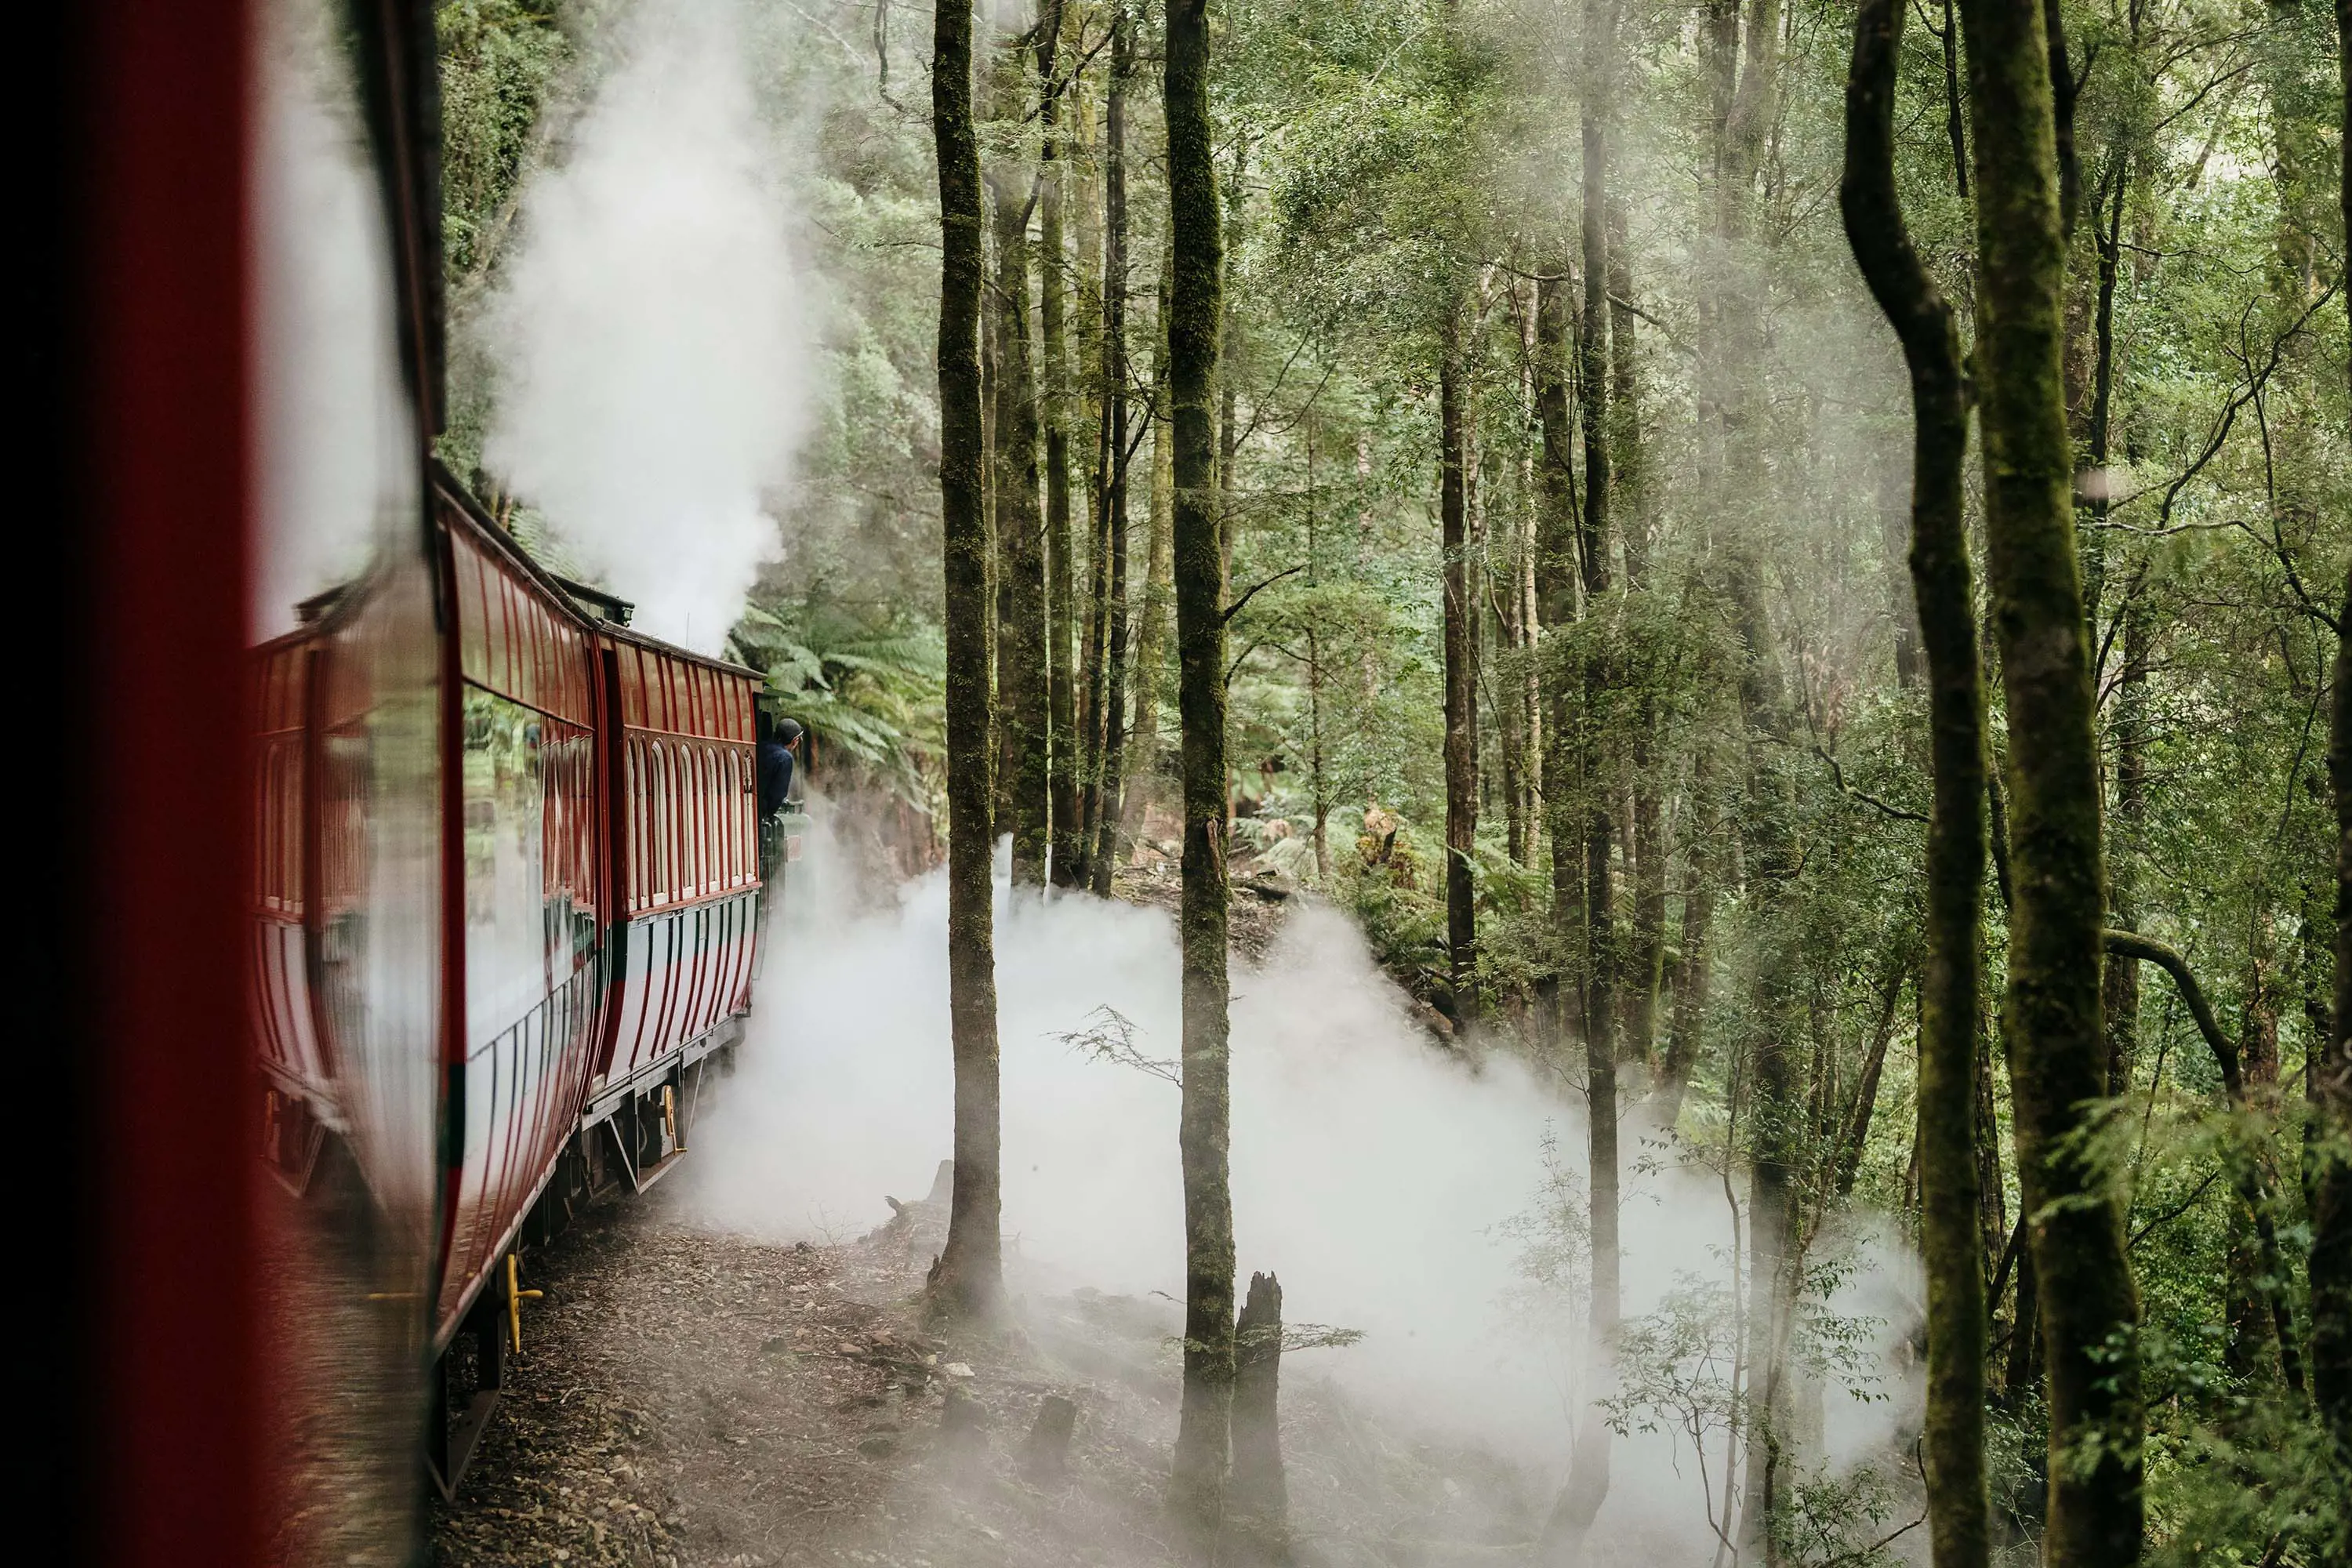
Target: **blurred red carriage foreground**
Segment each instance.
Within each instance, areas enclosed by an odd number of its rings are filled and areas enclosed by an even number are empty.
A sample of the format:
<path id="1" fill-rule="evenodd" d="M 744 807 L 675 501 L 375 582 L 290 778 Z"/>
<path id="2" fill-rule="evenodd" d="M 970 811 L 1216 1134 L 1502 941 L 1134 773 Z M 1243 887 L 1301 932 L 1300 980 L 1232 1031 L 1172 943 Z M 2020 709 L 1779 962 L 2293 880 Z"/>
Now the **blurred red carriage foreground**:
<path id="1" fill-rule="evenodd" d="M 740 1032 L 765 914 L 753 754 L 755 673 L 633 633 L 623 602 L 542 571 L 431 457 L 445 409 L 433 0 L 99 0 L 32 17 L 34 83 L 11 101 L 32 147 L 23 363 L 34 374 L 16 577 L 67 618 L 43 679 L 22 683 L 23 727 L 53 746 L 58 776 L 20 837 L 27 888 L 16 942 L 21 1035 L 50 1087 L 18 1158 L 52 1180 L 18 1211 L 18 1255 L 47 1310 L 45 1347 L 11 1359 L 16 1408 L 55 1424 L 27 1461 L 27 1552 L 51 1563 L 409 1564 L 420 1560 L 425 1476 L 453 1480 L 479 1435 L 520 1324 L 516 1255 L 600 1189 L 643 1189 L 685 1148 L 710 1063 Z M 280 637 L 288 601 L 334 578 L 366 564 Z M 287 497 L 341 498 L 334 518 Z M 324 381 L 289 374 L 312 349 Z"/>

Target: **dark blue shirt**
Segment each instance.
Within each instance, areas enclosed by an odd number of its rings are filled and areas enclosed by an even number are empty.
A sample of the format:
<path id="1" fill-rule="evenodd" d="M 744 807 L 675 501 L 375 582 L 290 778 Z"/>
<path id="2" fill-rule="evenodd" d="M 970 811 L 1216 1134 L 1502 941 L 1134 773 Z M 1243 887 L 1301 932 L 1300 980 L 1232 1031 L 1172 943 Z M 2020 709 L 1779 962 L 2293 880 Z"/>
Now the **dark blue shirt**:
<path id="1" fill-rule="evenodd" d="M 759 743 L 757 761 L 757 779 L 760 814 L 764 820 L 783 809 L 790 795 L 795 759 L 792 749 L 782 737 L 772 735 Z"/>

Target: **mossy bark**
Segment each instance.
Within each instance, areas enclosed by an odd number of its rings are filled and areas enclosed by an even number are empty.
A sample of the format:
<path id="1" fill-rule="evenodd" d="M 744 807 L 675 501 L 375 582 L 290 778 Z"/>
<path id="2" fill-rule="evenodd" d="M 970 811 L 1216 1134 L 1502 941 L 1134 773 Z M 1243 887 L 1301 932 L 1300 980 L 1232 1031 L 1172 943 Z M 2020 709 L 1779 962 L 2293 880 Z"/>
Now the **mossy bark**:
<path id="1" fill-rule="evenodd" d="M 948 1238 L 931 1279 L 934 1305 L 948 1315 L 983 1319 L 994 1314 L 1002 1301 L 997 1021 L 993 970 L 992 894 L 990 565 L 992 550 L 987 529 L 979 331 L 983 279 L 982 194 L 971 89 L 971 24 L 968 7 L 942 5 L 936 13 L 932 69 L 933 124 L 940 196 L 942 260 L 938 357 L 940 411 L 949 841 L 949 951 L 955 1167 Z"/>
<path id="2" fill-rule="evenodd" d="M 2347 570 L 2339 616 L 2339 645 L 2334 668 L 2329 764 L 2337 823 L 2335 876 L 2334 1006 L 2323 1049 L 2307 1065 L 2307 1089 L 2317 1130 L 2309 1145 L 2311 1244 L 2309 1269 L 2312 1378 L 2314 1397 L 2333 1437 L 2339 1473 L 2352 1473 L 2352 570 Z M 2345 221 L 2352 226 L 2352 0 L 2336 0 L 2340 81 L 2344 95 L 2342 205 Z M 2342 1514 L 2335 1551 L 2339 1561 L 2352 1561 L 2352 1509 Z"/>
<path id="3" fill-rule="evenodd" d="M 1148 542 L 1140 612 L 1129 679 L 1133 689 L 1133 712 L 1124 764 L 1122 829 L 1131 838 L 1141 830 L 1144 808 L 1155 789 L 1160 763 L 1159 697 L 1172 602 L 1171 564 L 1173 480 L 1171 428 L 1165 407 L 1168 380 L 1164 277 L 1159 293 L 1163 306 L 1155 317 L 1151 401 L 1146 416 L 1152 422 L 1148 512 Z"/>
<path id="4" fill-rule="evenodd" d="M 1089 884 L 1097 894 L 1109 895 L 1122 820 L 1120 805 L 1125 758 L 1129 627 L 1129 364 L 1127 349 L 1128 214 L 1124 140 L 1126 84 L 1132 68 L 1131 29 L 1123 12 L 1114 20 L 1105 144 L 1105 256 L 1102 365 L 1104 443 L 1108 455 L 1101 509 L 1108 550 L 1105 621 L 1106 661 L 1103 706 L 1103 741 L 1094 814 L 1096 839 L 1087 856 Z"/>
<path id="5" fill-rule="evenodd" d="M 1909 239 L 1895 174 L 1894 113 L 1905 0 L 1862 0 L 1847 89 L 1845 163 L 1841 195 L 1845 228 L 1860 270 L 1902 344 L 1913 402 L 1914 470 L 1909 561 L 1928 689 L 1933 801 L 1927 852 L 1927 954 L 1922 983 L 1917 1101 L 1922 1247 L 1927 1275 L 1927 1400 L 1923 1442 L 1936 1568 L 1983 1568 L 1990 1559 L 1990 1508 L 1984 1450 L 1988 1312 L 1979 1234 L 1979 1142 L 1993 1135 L 1978 1113 L 1982 894 L 1986 863 L 1986 773 L 1974 592 L 1963 508 L 1968 404 L 1955 314 Z M 1896 970 L 1885 1015 L 1890 1023 L 1901 983 Z"/>
<path id="6" fill-rule="evenodd" d="M 1559 276 L 1545 276 L 1538 283 L 1532 383 L 1541 441 L 1536 466 L 1538 504 L 1535 570 L 1537 605 L 1544 626 L 1562 628 L 1574 619 L 1578 603 L 1577 556 L 1578 495 L 1572 457 L 1576 437 L 1567 387 L 1570 277 L 1563 261 Z M 1558 993 L 1558 1023 L 1563 1036 L 1582 1032 L 1583 1022 L 1578 954 L 1581 946 L 1583 845 L 1575 823 L 1571 738 L 1571 689 L 1557 660 L 1547 661 L 1549 723 L 1544 773 L 1549 784 L 1544 797 L 1544 831 L 1549 843 L 1559 972 L 1548 981 Z"/>
<path id="7" fill-rule="evenodd" d="M 2060 1568 L 2137 1562 L 2145 1531 L 2137 1305 L 2118 1202 L 2084 1138 L 2108 1082 L 2101 990 L 2101 794 L 2082 584 L 2076 547 L 2062 359 L 2064 246 L 2050 52 L 2039 0 L 1963 0 L 1979 266 L 1977 354 L 1984 456 L 1987 557 L 2009 730 L 2008 831 L 2012 905 L 2003 1031 L 2011 1082 L 2017 1162 L 2038 1290 L 2051 1426 L 2046 1562 Z"/>
<path id="8" fill-rule="evenodd" d="M 1446 814 L 1445 900 L 1451 1013 L 1458 1025 L 1477 1016 L 1474 859 L 1477 811 L 1476 668 L 1478 613 L 1472 597 L 1466 463 L 1465 369 L 1458 300 L 1448 300 L 1440 327 L 1440 511 L 1443 552 L 1444 760 Z"/>
<path id="9" fill-rule="evenodd" d="M 1066 299 L 1062 92 L 1055 74 L 1064 14 L 1060 0 L 1047 0 L 1052 14 L 1039 30 L 1036 56 L 1041 84 L 1042 169 L 1039 205 L 1039 320 L 1043 355 L 1040 382 L 1045 445 L 1045 614 L 1049 695 L 1047 746 L 1052 876 L 1056 885 L 1070 886 L 1075 879 L 1076 790 L 1074 621 L 1075 600 L 1069 440 L 1071 416 Z"/>
<path id="10" fill-rule="evenodd" d="M 1187 1283 L 1183 1392 L 1171 1490 L 1171 1509 L 1202 1555 L 1213 1552 L 1225 1477 L 1234 1361 L 1234 1240 L 1229 1178 L 1228 907 L 1223 603 L 1215 469 L 1222 245 L 1210 110 L 1208 0 L 1167 0 L 1163 92 L 1173 261 L 1169 310 L 1170 374 L 1173 421 L 1173 570 L 1177 616 L 1184 811 L 1180 918 L 1182 985 L 1181 1156 L 1184 1194 Z"/>
<path id="11" fill-rule="evenodd" d="M 993 293 L 998 317 L 995 476 L 999 592 L 998 697 L 1005 774 L 1001 785 L 1013 842 L 1012 872 L 1015 884 L 1044 885 L 1050 833 L 1048 755 L 1050 689 L 1047 658 L 1045 529 L 1040 505 L 1040 430 L 1030 300 L 1032 264 L 1028 183 L 1000 167 L 989 178 L 994 204 L 997 271 Z"/>
<path id="12" fill-rule="evenodd" d="M 2328 760 L 2336 813 L 2335 978 L 2333 1016 L 2323 1048 L 2307 1066 L 2307 1090 L 2317 1127 L 2309 1145 L 2311 1244 L 2309 1257 L 2311 1384 L 2315 1403 L 2333 1436 L 2340 1474 L 2352 1474 L 2352 571 L 2347 571 L 2331 704 L 2331 739 Z M 2352 1509 L 2341 1515 L 2336 1560 L 2352 1562 Z M 2339 0 L 2338 16 L 2348 57 L 2352 62 L 2352 0 Z M 2347 174 L 2352 175 L 2352 141 L 2347 141 Z M 2347 214 L 2352 214 L 2352 184 L 2346 185 Z M 2352 89 L 2352 63 L 2347 63 L 2347 86 Z"/>
<path id="13" fill-rule="evenodd" d="M 1586 1052 L 1590 1284 L 1587 1320 L 1588 1397 L 1578 1417 L 1570 1471 L 1546 1525 L 1546 1553 L 1558 1563 L 1581 1562 L 1588 1535 L 1612 1487 L 1612 1434 L 1601 1403 L 1614 1390 L 1616 1342 L 1620 1314 L 1620 1202 L 1615 990 L 1619 965 L 1612 879 L 1614 773 L 1599 741 L 1612 674 L 1608 658 L 1596 642 L 1587 644 L 1582 663 L 1582 708 L 1579 764 L 1584 861 L 1586 998 L 1583 1010 Z M 1586 612 L 1591 615 L 1610 591 L 1610 520 L 1612 498 L 1608 274 L 1609 127 L 1617 22 L 1614 0 L 1586 0 L 1581 139 L 1581 250 L 1583 297 L 1578 348 L 1585 479 L 1577 544 Z"/>

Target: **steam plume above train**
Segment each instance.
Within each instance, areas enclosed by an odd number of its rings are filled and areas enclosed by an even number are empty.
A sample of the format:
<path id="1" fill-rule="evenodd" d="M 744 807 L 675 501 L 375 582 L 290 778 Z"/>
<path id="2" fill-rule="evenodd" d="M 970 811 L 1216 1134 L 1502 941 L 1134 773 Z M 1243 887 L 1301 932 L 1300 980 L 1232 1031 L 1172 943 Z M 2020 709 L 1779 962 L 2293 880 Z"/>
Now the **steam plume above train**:
<path id="1" fill-rule="evenodd" d="M 777 140 L 760 113 L 741 18 L 735 5 L 642 0 L 617 32 L 614 54 L 562 157 L 533 175 L 521 203 L 522 239 L 489 318 L 503 372 L 485 461 L 518 494 L 541 508 L 579 565 L 635 601 L 646 630 L 702 651 L 717 651 L 762 565 L 781 546 L 761 495 L 787 477 L 810 411 L 802 286 L 777 172 Z"/>

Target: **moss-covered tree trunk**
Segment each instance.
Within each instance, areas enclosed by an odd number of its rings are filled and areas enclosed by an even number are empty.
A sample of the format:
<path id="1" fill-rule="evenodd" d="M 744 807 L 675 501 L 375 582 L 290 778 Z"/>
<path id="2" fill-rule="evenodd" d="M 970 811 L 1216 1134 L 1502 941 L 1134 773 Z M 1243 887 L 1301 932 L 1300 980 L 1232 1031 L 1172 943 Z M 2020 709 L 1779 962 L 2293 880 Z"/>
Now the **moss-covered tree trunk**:
<path id="1" fill-rule="evenodd" d="M 1746 1321 L 1746 1447 L 1740 1527 L 1747 1552 L 1769 1563 L 1774 1522 L 1789 1483 L 1790 1341 L 1798 1253 L 1794 1178 L 1800 1167 L 1804 1108 L 1796 1098 L 1795 1068 L 1801 965 L 1776 937 L 1789 929 L 1798 853 L 1791 783 L 1778 763 L 1780 698 L 1776 689 L 1767 700 L 1751 703 L 1748 791 L 1741 833 L 1748 876 L 1744 900 L 1767 948 L 1755 958 L 1749 1051 L 1750 1108 L 1748 1134 L 1749 1234 Z"/>
<path id="2" fill-rule="evenodd" d="M 2037 0 L 1963 0 L 1979 266 L 1977 353 L 1984 458 L 1987 558 L 2009 728 L 2008 833 L 2012 904 L 2003 1032 L 2011 1075 L 2019 1174 L 2038 1288 L 2051 1429 L 2046 1562 L 2059 1568 L 2137 1562 L 2144 1528 L 2137 1300 L 2118 1203 L 2083 1136 L 2106 1084 L 2099 935 L 2105 904 L 2101 860 L 2101 793 L 2062 371 L 2063 238 L 2050 50 Z"/>
<path id="3" fill-rule="evenodd" d="M 986 520 L 979 328 L 983 279 L 982 195 L 971 89 L 971 24 L 969 7 L 942 5 L 936 16 L 932 68 L 933 124 L 940 186 L 943 247 L 938 353 L 940 413 L 949 839 L 949 950 L 955 1169 L 948 1237 L 931 1280 L 933 1303 L 949 1315 L 986 1319 L 1001 1303 L 998 1047 L 992 950 L 991 769 L 992 699 L 989 636 L 991 542 Z"/>
<path id="4" fill-rule="evenodd" d="M 1477 1015 L 1475 883 L 1472 871 L 1477 814 L 1476 664 L 1478 608 L 1472 597 L 1466 459 L 1468 439 L 1460 301 L 1449 299 L 1440 328 L 1440 507 L 1443 558 L 1444 766 L 1446 807 L 1445 897 L 1451 1013 L 1458 1025 L 1465 1025 Z"/>
<path id="5" fill-rule="evenodd" d="M 1541 443 L 1536 465 L 1538 503 L 1535 570 L 1538 619 L 1547 628 L 1564 628 L 1574 618 L 1577 601 L 1577 493 L 1572 458 L 1576 438 L 1568 386 L 1570 277 L 1564 261 L 1559 274 L 1538 281 L 1532 382 Z M 1558 660 L 1546 660 L 1548 722 L 1544 830 L 1549 845 L 1558 972 L 1546 982 L 1557 992 L 1556 1021 L 1564 1038 L 1584 1028 L 1580 964 L 1584 847 L 1576 822 L 1571 742 L 1571 688 Z"/>
<path id="6" fill-rule="evenodd" d="M 1152 394 L 1147 416 L 1151 422 L 1151 456 L 1146 562 L 1141 606 L 1129 681 L 1134 692 L 1132 719 L 1125 755 L 1121 829 L 1131 840 L 1141 831 L 1143 814 L 1153 794 L 1160 763 L 1159 697 L 1172 606 L 1171 554 L 1173 500 L 1172 437 L 1168 413 L 1168 362 L 1165 327 L 1167 280 L 1163 271 L 1153 330 Z"/>
<path id="7" fill-rule="evenodd" d="M 1123 10 L 1114 20 L 1105 143 L 1105 256 L 1102 365 L 1104 439 L 1108 456 L 1101 509 L 1108 550 L 1104 634 L 1106 645 L 1101 757 L 1095 816 L 1096 840 L 1087 856 L 1090 886 L 1097 894 L 1109 896 L 1122 816 L 1119 807 L 1125 760 L 1125 720 L 1129 631 L 1129 365 L 1127 351 L 1128 219 L 1124 143 L 1126 81 L 1132 68 L 1131 32 Z"/>
<path id="8" fill-rule="evenodd" d="M 1661 1123 L 1669 1128 L 1675 1124 L 1698 1048 L 1707 1003 L 1711 952 L 1709 942 L 1717 889 L 1717 863 L 1712 846 L 1716 832 L 1708 763 L 1703 752 L 1695 764 L 1685 809 L 1692 826 L 1686 837 L 1688 850 L 1676 944 L 1678 953 L 1673 979 L 1667 1037 L 1658 1070 L 1657 1093 Z"/>
<path id="9" fill-rule="evenodd" d="M 1040 384 L 1045 444 L 1045 502 L 1047 656 L 1049 696 L 1047 748 L 1052 876 L 1056 885 L 1068 886 L 1075 880 L 1076 786 L 1073 618 L 1075 603 L 1069 439 L 1072 404 L 1069 396 L 1064 207 L 1062 88 L 1055 74 L 1064 16 L 1063 0 L 1046 0 L 1048 14 L 1039 27 L 1036 55 L 1041 88 L 1042 167 L 1039 203 L 1039 315 L 1043 358 Z"/>
<path id="10" fill-rule="evenodd" d="M 2309 1146 L 2311 1245 L 2309 1258 L 2311 1388 L 2333 1438 L 2338 1475 L 2352 1474 L 2352 570 L 2345 579 L 2332 698 L 2329 766 L 2336 813 L 2335 980 L 2333 1015 L 2323 1048 L 2307 1066 L 2307 1090 L 2317 1128 Z M 2352 1562 L 2352 1509 L 2340 1514 L 2336 1560 Z M 2352 60 L 2352 0 L 2339 0 L 2338 16 L 2348 60 Z M 2352 174 L 2352 141 L 2347 141 L 2347 174 Z M 2347 213 L 2352 213 L 2352 184 L 2347 184 Z M 2352 64 L 2346 65 L 2347 87 L 2352 87 Z"/>
<path id="11" fill-rule="evenodd" d="M 2339 645 L 2334 668 L 2329 761 L 2337 822 L 2334 1004 L 2324 1048 L 2307 1066 L 2307 1089 L 2318 1131 L 2311 1142 L 2310 1215 L 2313 1230 L 2310 1260 L 2312 1390 L 2334 1440 L 2339 1474 L 2352 1473 L 2352 570 L 2347 570 L 2339 617 Z M 2352 0 L 2336 0 L 2340 82 L 2345 94 L 2342 199 L 2345 220 L 2352 225 Z M 2337 1559 L 2352 1562 L 2352 1509 L 2340 1516 Z"/>
<path id="12" fill-rule="evenodd" d="M 2333 1010 L 2323 1049 L 2306 1065 L 2307 1091 L 2316 1129 L 2307 1153 L 2312 1236 L 2308 1278 L 2311 1306 L 2311 1384 L 2315 1402 L 2333 1437 L 2339 1473 L 2352 1473 L 2352 568 L 2347 571 L 2338 626 L 2339 645 L 2334 668 L 2329 761 L 2337 822 L 2336 873 Z M 2340 84 L 2343 91 L 2342 201 L 2344 220 L 2352 225 L 2352 0 L 2336 0 Z M 2352 1509 L 2341 1515 L 2336 1549 L 2338 1560 L 2352 1561 Z"/>
<path id="13" fill-rule="evenodd" d="M 1617 1050 L 1621 1059 L 1638 1062 L 1654 1075 L 1657 1068 L 1657 1012 L 1664 978 L 1667 850 L 1663 805 L 1664 756 L 1654 689 L 1644 680 L 1629 724 L 1629 837 L 1633 898 L 1630 921 L 1620 945 L 1622 963 L 1618 986 L 1622 1021 Z M 1607 278 L 1610 310 L 1610 503 L 1624 557 L 1626 590 L 1638 595 L 1650 584 L 1649 494 L 1642 430 L 1633 279 L 1624 201 L 1613 193 L 1608 203 Z"/>
<path id="14" fill-rule="evenodd" d="M 1923 1437 L 1935 1568 L 1984 1568 L 1990 1554 L 1989 1500 L 1984 1454 L 1988 1311 L 1979 1239 L 1978 1143 L 1992 1132 L 1979 1121 L 1977 1100 L 1986 784 L 1974 596 L 1963 504 L 1968 402 L 1954 312 L 1909 239 L 1895 175 L 1895 96 L 1906 0 L 1862 0 L 1847 89 L 1845 162 L 1841 194 L 1845 229 L 1859 268 L 1901 342 L 1910 377 L 1914 426 L 1910 566 L 1927 677 L 1933 795 L 1927 863 L 1927 960 L 1921 984 L 1917 1143 L 1922 1198 L 1921 1245 L 1927 1272 L 1927 1403 Z M 1886 996 L 1891 1022 L 1900 970 Z"/>
<path id="15" fill-rule="evenodd" d="M 1014 883 L 1044 886 L 1050 834 L 1049 754 L 1050 679 L 1047 665 L 1045 542 L 1040 502 L 1040 427 L 1030 300 L 1032 280 L 1031 192 L 1016 163 L 1000 163 L 988 173 L 995 218 L 997 343 L 995 487 L 999 586 L 998 700 L 1004 770 L 1000 790 L 1013 842 L 1012 872 Z M 1012 119 L 1021 116 L 1019 93 L 1003 94 Z M 1019 72 L 1017 54 L 1004 69 Z"/>
<path id="16" fill-rule="evenodd" d="M 1108 421 L 1098 418 L 1097 450 L 1090 497 L 1091 519 L 1077 695 L 1076 796 L 1075 829 L 1077 845 L 1073 873 L 1079 886 L 1090 885 L 1093 851 L 1101 804 L 1101 774 L 1108 711 L 1108 668 L 1111 553 L 1105 505 L 1106 480 L 1110 469 Z"/>
<path id="17" fill-rule="evenodd" d="M 1215 471 L 1222 242 L 1210 113 L 1208 0 L 1167 0 L 1163 90 L 1173 261 L 1168 326 L 1174 444 L 1173 569 L 1177 616 L 1184 811 L 1181 874 L 1182 1052 L 1180 1142 L 1184 1193 L 1187 1280 L 1183 1392 L 1171 1491 L 1171 1508 L 1205 1555 L 1221 1513 L 1234 1363 L 1234 1241 L 1229 1179 L 1228 916 L 1223 605 Z"/>
<path id="18" fill-rule="evenodd" d="M 1612 1483 L 1612 1434 L 1601 1402 L 1615 1390 L 1615 1358 L 1620 1313 L 1619 1177 L 1615 984 L 1619 963 L 1612 884 L 1614 776 L 1602 744 L 1603 715 L 1611 696 L 1612 662 L 1596 639 L 1586 639 L 1581 658 L 1581 716 L 1577 750 L 1585 904 L 1585 1006 L 1590 1286 L 1586 1327 L 1587 1398 L 1578 1417 L 1570 1474 L 1547 1523 L 1546 1544 L 1554 1562 L 1577 1563 Z M 1584 288 L 1578 349 L 1585 483 L 1577 543 L 1586 612 L 1591 616 L 1609 594 L 1612 495 L 1608 275 L 1609 126 L 1615 67 L 1616 0 L 1586 0 L 1581 116 L 1581 258 Z"/>
<path id="19" fill-rule="evenodd" d="M 2107 843 L 2110 921 L 2119 930 L 2137 928 L 2137 871 L 2146 817 L 2146 605 L 2134 585 L 2114 612 L 2121 621 L 2121 668 L 2116 672 L 2110 728 L 2114 752 L 2114 813 Z M 2118 148 L 2095 210 L 2096 282 L 2085 458 L 2093 481 L 2084 506 L 2095 524 L 2104 521 L 2112 505 L 2112 483 L 2108 473 L 2113 420 L 2115 359 L 2115 308 L 2122 249 L 2121 232 L 2132 169 L 2128 153 Z M 2139 999 L 2137 965 L 2108 963 L 2103 982 L 2108 1094 L 2117 1097 L 2128 1092 L 2136 1050 Z"/>

